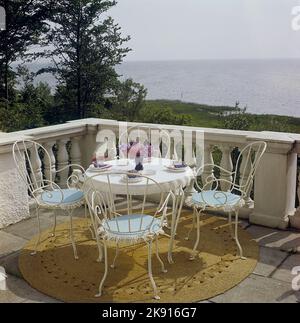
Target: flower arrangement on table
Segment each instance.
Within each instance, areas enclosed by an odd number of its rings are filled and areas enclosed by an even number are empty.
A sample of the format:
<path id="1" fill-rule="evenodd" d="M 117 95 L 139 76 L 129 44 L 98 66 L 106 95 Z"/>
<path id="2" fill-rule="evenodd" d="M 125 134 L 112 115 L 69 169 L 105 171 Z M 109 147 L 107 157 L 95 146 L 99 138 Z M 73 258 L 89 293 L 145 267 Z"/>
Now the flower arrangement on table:
<path id="1" fill-rule="evenodd" d="M 135 171 L 139 171 L 143 170 L 143 163 L 144 159 L 148 158 L 149 160 L 153 155 L 154 151 L 153 147 L 150 142 L 149 144 L 147 141 L 143 144 L 139 142 L 132 141 L 127 144 L 121 144 L 119 147 L 120 156 L 123 157 L 131 159 L 135 159 L 136 166 Z"/>

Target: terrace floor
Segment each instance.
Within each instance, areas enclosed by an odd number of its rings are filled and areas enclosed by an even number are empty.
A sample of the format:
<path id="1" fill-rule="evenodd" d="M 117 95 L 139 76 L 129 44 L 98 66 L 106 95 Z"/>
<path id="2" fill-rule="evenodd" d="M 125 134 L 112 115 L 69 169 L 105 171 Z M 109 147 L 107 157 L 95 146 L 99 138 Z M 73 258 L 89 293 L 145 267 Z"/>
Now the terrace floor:
<path id="1" fill-rule="evenodd" d="M 300 265 L 300 233 L 291 231 L 280 231 L 253 225 L 243 221 L 244 228 L 251 233 L 253 237 L 260 245 L 260 260 L 256 268 L 252 274 L 238 286 L 223 294 L 207 301 L 213 303 L 259 302 L 264 303 L 274 302 L 285 303 L 300 303 L 300 291 L 296 292 L 292 290 L 292 281 L 295 276 L 291 275 L 291 270 L 295 267 Z M 32 218 L 11 226 L 0 231 L 0 266 L 5 267 L 8 275 L 7 283 L 8 291 L 0 291 L 0 303 L 16 302 L 19 303 L 29 303 L 58 302 L 57 300 L 44 295 L 30 287 L 23 279 L 18 269 L 18 254 L 20 250 L 36 233 L 36 220 L 33 216 Z M 52 212 L 44 212 L 42 215 L 42 229 L 46 229 L 53 224 Z M 58 218 L 58 223 L 67 221 L 68 217 L 61 215 Z M 75 215 L 83 214 L 83 211 L 79 209 Z"/>

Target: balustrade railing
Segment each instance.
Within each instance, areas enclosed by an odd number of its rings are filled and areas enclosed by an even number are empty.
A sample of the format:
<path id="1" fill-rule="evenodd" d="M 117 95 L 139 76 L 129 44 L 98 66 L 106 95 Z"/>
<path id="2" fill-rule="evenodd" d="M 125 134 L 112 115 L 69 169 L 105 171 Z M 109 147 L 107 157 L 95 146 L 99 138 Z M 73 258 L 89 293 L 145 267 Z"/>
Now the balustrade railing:
<path id="1" fill-rule="evenodd" d="M 285 229 L 290 223 L 295 223 L 297 218 L 296 203 L 297 154 L 300 154 L 300 149 L 295 151 L 295 142 L 300 141 L 297 135 L 265 132 L 253 132 L 212 129 L 166 125 L 127 123 L 119 123 L 113 120 L 91 119 L 84 119 L 56 126 L 52 126 L 6 134 L 0 134 L 0 184 L 10 180 L 15 184 L 17 176 L 12 159 L 12 145 L 15 140 L 26 139 L 37 141 L 45 147 L 51 158 L 52 164 L 51 172 L 53 176 L 59 170 L 70 164 L 81 164 L 85 169 L 89 166 L 93 154 L 98 150 L 108 158 L 113 158 L 117 156 L 120 135 L 126 127 L 143 129 L 150 139 L 157 140 L 155 133 L 163 132 L 169 135 L 169 142 L 161 135 L 160 139 L 165 146 L 169 145 L 166 150 L 170 158 L 174 156 L 184 160 L 190 165 L 196 168 L 208 163 L 217 163 L 225 169 L 233 170 L 238 152 L 250 142 L 260 140 L 266 141 L 268 145 L 267 151 L 258 170 L 253 186 L 252 192 L 247 199 L 247 204 L 241 215 L 254 223 Z M 0 203 L 5 200 L 5 207 L 0 209 L 0 228 L 28 216 L 28 201 L 24 197 L 23 186 L 11 187 L 9 192 L 0 189 Z M 33 150 L 30 155 L 31 161 L 38 177 L 50 178 L 50 172 L 44 172 L 48 165 L 44 165 L 43 157 Z M 22 214 L 15 219 L 12 213 L 16 209 L 9 204 L 14 203 L 13 195 L 22 196 Z M 68 168 L 55 179 L 63 185 L 72 170 Z M 242 183 L 248 176 L 248 171 L 242 164 L 239 179 Z M 206 168 L 203 178 L 211 175 L 214 169 Z M 231 181 L 230 175 L 220 172 L 219 177 Z M 191 187 L 186 189 L 187 195 L 193 191 Z M 225 190 L 230 188 L 225 186 L 221 188 Z M 300 190 L 298 186 L 298 197 L 300 194 Z"/>
<path id="2" fill-rule="evenodd" d="M 299 140 L 297 144 L 296 145 L 296 149 L 295 149 L 298 154 L 297 161 L 297 183 L 296 202 L 296 212 L 294 217 L 292 218 L 291 219 L 291 225 L 296 228 L 299 229 L 300 229 L 300 137 Z"/>

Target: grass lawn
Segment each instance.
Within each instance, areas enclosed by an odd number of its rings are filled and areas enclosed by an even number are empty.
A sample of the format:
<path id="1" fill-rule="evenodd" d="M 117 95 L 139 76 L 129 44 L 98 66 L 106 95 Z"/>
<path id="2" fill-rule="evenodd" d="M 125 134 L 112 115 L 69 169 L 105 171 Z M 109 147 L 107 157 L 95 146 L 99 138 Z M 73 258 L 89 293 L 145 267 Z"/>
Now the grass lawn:
<path id="1" fill-rule="evenodd" d="M 158 100 L 149 100 L 145 103 L 150 107 L 168 107 L 172 109 L 175 114 L 187 114 L 191 116 L 191 121 L 188 125 L 194 126 L 214 128 L 231 128 L 226 121 L 235 118 L 234 114 L 240 110 L 236 108 L 227 106 L 211 106 L 199 104 L 182 102 L 180 101 Z M 287 132 L 300 133 L 300 118 L 288 117 L 289 116 L 267 115 L 259 115 L 247 113 L 242 116 L 242 120 L 246 120 L 247 125 L 245 130 L 262 131 L 272 131 Z M 231 127 L 234 129 L 239 128 L 238 127 Z M 232 125 L 232 122 L 228 123 Z"/>

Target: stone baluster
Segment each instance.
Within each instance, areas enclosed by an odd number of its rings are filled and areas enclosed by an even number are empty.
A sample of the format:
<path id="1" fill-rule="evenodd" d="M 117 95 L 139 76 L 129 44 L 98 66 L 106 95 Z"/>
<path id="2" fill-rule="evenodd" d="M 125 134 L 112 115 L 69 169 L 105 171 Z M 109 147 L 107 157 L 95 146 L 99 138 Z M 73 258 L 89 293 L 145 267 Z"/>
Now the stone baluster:
<path id="1" fill-rule="evenodd" d="M 71 149 L 70 154 L 71 160 L 71 164 L 76 164 L 81 166 L 82 162 L 81 157 L 81 152 L 80 143 L 81 137 L 73 137 L 71 140 Z"/>
<path id="2" fill-rule="evenodd" d="M 292 227 L 299 229 L 300 229 L 300 172 L 299 170 L 298 177 L 298 183 L 297 192 L 299 205 L 296 211 L 295 216 L 291 217 L 290 218 Z"/>
<path id="3" fill-rule="evenodd" d="M 159 129 L 151 129 L 150 139 L 153 150 L 153 154 L 152 157 L 160 158 L 161 157 L 160 144 L 160 133 Z"/>
<path id="4" fill-rule="evenodd" d="M 193 132 L 185 130 L 184 133 L 184 159 L 185 163 L 189 165 L 190 167 L 195 168 L 196 166 L 196 161 L 195 150 L 196 148 L 194 142 Z"/>
<path id="5" fill-rule="evenodd" d="M 161 140 L 161 156 L 164 158 L 170 159 L 174 156 L 170 155 L 172 154 L 172 141 L 170 135 L 171 134 L 167 131 L 163 131 L 160 136 Z"/>
<path id="6" fill-rule="evenodd" d="M 66 167 L 69 163 L 69 157 L 67 149 L 67 143 L 69 142 L 69 138 L 65 138 L 60 140 L 57 142 L 58 147 L 57 160 L 57 168 L 59 172 L 62 168 L 66 168 L 64 170 L 58 173 L 59 179 L 59 183 L 61 187 L 66 187 L 70 169 Z"/>
<path id="7" fill-rule="evenodd" d="M 297 215 L 300 216 L 300 172 L 299 170 L 297 181 L 297 186 L 298 184 L 297 189 L 298 202 L 299 204 L 297 210 Z"/>
<path id="8" fill-rule="evenodd" d="M 33 189 L 36 189 L 42 186 L 43 184 L 42 164 L 39 154 L 37 145 L 33 145 L 30 149 L 30 160 L 31 168 L 30 166 L 32 173 L 30 174 L 32 185 L 33 185 Z"/>
<path id="9" fill-rule="evenodd" d="M 55 156 L 53 150 L 53 146 L 55 145 L 55 141 L 48 141 L 50 142 L 45 142 L 43 145 L 49 156 L 44 156 L 45 176 L 46 180 L 51 181 L 55 181 L 56 171 L 56 165 L 55 167 L 56 161 Z"/>
<path id="10" fill-rule="evenodd" d="M 232 172 L 233 168 L 232 158 L 231 156 L 232 148 L 228 145 L 225 144 L 221 146 L 222 156 L 221 162 L 220 166 L 226 170 Z M 220 178 L 229 182 L 230 183 L 225 182 L 221 182 L 221 188 L 223 191 L 227 191 L 231 189 L 231 184 L 233 179 L 231 174 L 226 173 L 228 172 L 222 171 L 221 170 L 220 177 Z"/>
<path id="11" fill-rule="evenodd" d="M 183 159 L 183 140 L 181 131 L 177 130 L 173 130 L 170 134 L 170 158 L 178 161 L 182 161 Z"/>
<path id="12" fill-rule="evenodd" d="M 116 135 L 114 131 L 109 129 L 103 129 L 98 132 L 96 139 L 96 157 L 100 159 L 104 159 L 105 158 L 109 160 L 113 160 L 117 156 L 116 141 Z"/>
<path id="13" fill-rule="evenodd" d="M 91 163 L 93 155 L 94 155 L 97 150 L 97 144 L 96 137 L 98 129 L 98 126 L 94 125 L 93 126 L 89 126 L 86 133 L 81 139 L 81 164 L 85 169 L 89 167 Z"/>
<path id="14" fill-rule="evenodd" d="M 193 133 L 192 131 L 185 131 L 184 134 L 184 160 L 186 164 L 194 170 L 195 174 L 197 170 L 197 164 L 195 152 L 197 145 L 197 135 L 195 136 L 196 142 L 194 146 Z M 195 188 L 195 178 L 192 178 L 190 182 L 187 186 L 185 190 L 185 195 L 186 197 L 190 197 L 197 191 Z"/>
<path id="15" fill-rule="evenodd" d="M 112 160 L 116 158 L 117 156 L 117 148 L 116 139 L 114 136 L 113 138 L 109 138 L 108 142 L 107 143 L 107 156 L 108 160 Z"/>
<path id="16" fill-rule="evenodd" d="M 204 162 L 205 149 L 204 138 L 204 132 L 202 131 L 196 131 L 196 148 L 195 146 L 196 152 L 195 160 L 196 162 L 196 168 L 197 170 L 201 167 L 203 166 Z"/>
<path id="17" fill-rule="evenodd" d="M 71 164 L 82 166 L 82 158 L 80 142 L 81 142 L 81 138 L 82 137 L 79 136 L 71 138 L 71 143 L 70 156 Z M 81 178 L 83 181 L 83 178 L 81 177 L 82 171 L 80 168 L 76 167 L 71 167 L 72 173 L 72 177 L 70 180 L 69 185 L 73 187 L 80 187 L 81 184 L 82 186 L 82 181 L 77 182 L 79 181 L 77 180 Z"/>
<path id="18" fill-rule="evenodd" d="M 210 164 L 214 164 L 214 162 L 212 153 L 213 149 L 213 145 L 207 144 L 205 144 L 204 147 L 204 165 Z M 202 176 L 203 183 L 205 184 L 207 179 L 211 176 L 213 175 L 213 166 L 208 166 L 204 168 L 204 170 Z M 205 185 L 205 190 L 208 190 L 212 188 L 212 186 L 207 185 L 206 187 Z M 197 174 L 198 176 L 201 174 Z"/>
<path id="19" fill-rule="evenodd" d="M 252 164 L 251 157 L 247 158 L 247 151 L 244 157 L 243 155 L 242 161 L 240 165 L 240 184 L 241 188 L 243 191 L 247 190 L 247 196 L 245 197 L 246 207 L 251 208 L 253 208 L 254 204 L 254 202 L 251 198 L 251 194 L 253 186 L 253 180 L 249 183 L 246 182 L 249 180 L 249 176 L 251 175 L 252 168 Z M 246 187 L 247 183 L 249 185 L 250 186 Z M 241 147 L 242 150 L 245 147 Z"/>

